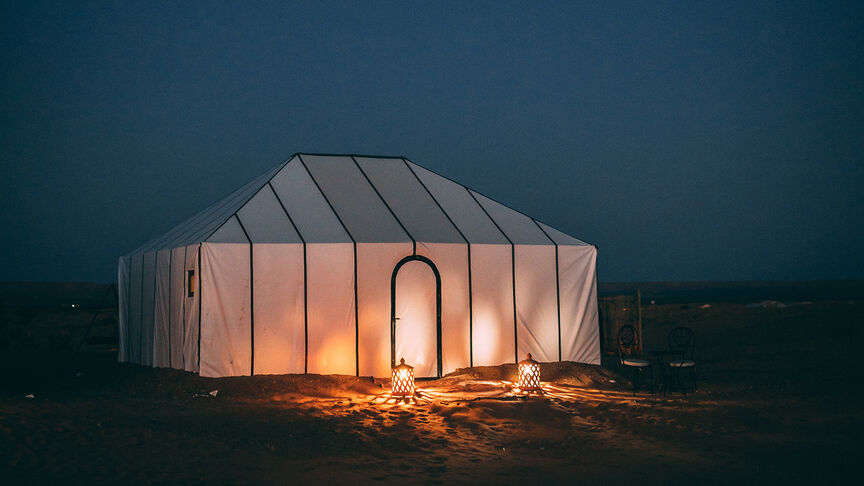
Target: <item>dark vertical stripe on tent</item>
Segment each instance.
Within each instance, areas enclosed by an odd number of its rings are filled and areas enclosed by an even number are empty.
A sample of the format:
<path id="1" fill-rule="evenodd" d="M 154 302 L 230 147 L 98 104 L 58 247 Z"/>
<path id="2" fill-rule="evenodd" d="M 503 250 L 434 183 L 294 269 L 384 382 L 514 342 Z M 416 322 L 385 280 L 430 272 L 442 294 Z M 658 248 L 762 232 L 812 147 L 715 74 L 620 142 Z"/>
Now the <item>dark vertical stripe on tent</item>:
<path id="1" fill-rule="evenodd" d="M 403 157 L 402 159 L 406 166 L 420 184 L 426 191 L 454 228 L 460 235 L 467 245 L 468 255 L 468 272 L 469 294 L 469 365 L 473 367 L 473 296 L 472 281 L 471 258 L 471 246 L 468 240 L 448 214 L 429 190 L 411 167 L 407 160 Z"/>
<path id="2" fill-rule="evenodd" d="M 151 367 L 156 369 L 156 358 L 155 354 L 156 348 L 155 344 L 156 340 L 156 325 L 155 327 L 156 316 L 157 285 L 159 278 L 158 271 L 159 251 L 155 249 L 154 264 L 154 286 L 153 311 L 152 315 L 153 317 L 151 327 L 152 328 L 151 337 L 153 346 L 151 350 Z"/>
<path id="3" fill-rule="evenodd" d="M 517 317 L 516 298 L 515 275 L 515 245 L 494 219 L 476 198 L 470 189 L 466 188 L 468 193 L 495 226 L 507 240 L 511 245 L 511 265 L 513 308 L 514 330 L 514 359 L 517 364 L 519 360 L 518 353 L 518 332 Z"/>
<path id="4" fill-rule="evenodd" d="M 199 376 L 201 371 L 201 334 L 202 312 L 201 313 L 203 296 L 203 271 L 201 263 L 202 259 L 201 255 L 202 251 L 202 243 L 198 244 L 197 264 L 198 276 L 197 275 L 198 291 L 198 332 L 197 339 L 198 343 L 197 348 L 197 365 Z"/>
<path id="5" fill-rule="evenodd" d="M 307 278 L 308 274 L 307 267 L 307 244 L 305 239 L 302 235 L 289 213 L 270 182 L 268 180 L 267 184 L 298 236 L 301 240 L 303 245 L 304 291 L 304 374 L 308 372 L 308 285 Z"/>
<path id="6" fill-rule="evenodd" d="M 167 290 L 168 294 L 168 313 L 168 344 L 169 364 L 169 368 L 173 369 L 172 358 L 171 321 L 171 293 L 172 288 L 171 284 L 172 280 L 172 274 L 173 250 L 169 248 L 169 265 L 168 269 L 169 277 L 169 285 Z"/>
<path id="7" fill-rule="evenodd" d="M 559 268 L 559 250 L 558 245 L 544 229 L 540 225 L 537 221 L 532 218 L 532 220 L 548 239 L 552 242 L 555 247 L 555 265 L 556 287 L 556 303 L 557 311 L 558 333 L 558 361 L 562 360 L 561 322 L 560 303 L 560 291 Z"/>
<path id="8" fill-rule="evenodd" d="M 181 321 L 182 325 L 181 354 L 183 370 L 185 371 L 185 339 L 186 319 L 185 321 L 186 314 L 185 303 L 187 299 L 187 288 L 184 286 L 181 293 L 182 298 L 182 317 Z M 188 247 L 184 245 L 183 273 L 182 274 L 185 282 L 187 272 L 186 265 L 187 251 Z"/>
<path id="9" fill-rule="evenodd" d="M 141 255 L 141 287 L 140 291 L 141 295 L 139 301 L 139 308 L 140 314 L 139 323 L 139 327 L 138 364 L 143 366 L 143 311 L 144 303 L 143 299 L 144 279 L 144 252 Z"/>
<path id="10" fill-rule="evenodd" d="M 361 173 L 390 213 L 394 218 L 402 229 L 412 242 L 412 254 L 416 256 L 416 240 L 410 233 L 393 211 L 387 202 L 380 193 L 362 168 L 353 156 L 351 158 Z"/>
<path id="11" fill-rule="evenodd" d="M 241 220 L 236 213 L 232 216 L 235 218 L 244 234 L 249 244 L 249 250 L 250 258 L 249 262 L 250 266 L 250 341 L 251 348 L 250 359 L 250 376 L 254 376 L 254 346 L 255 342 L 254 337 L 254 249 L 253 244 Z"/>
<path id="12" fill-rule="evenodd" d="M 126 338 L 127 344 L 126 361 L 131 362 L 132 335 L 131 332 L 131 314 L 132 310 L 131 301 L 132 265 L 132 258 L 128 257 L 128 275 L 126 288 L 127 300 L 127 307 Z"/>
<path id="13" fill-rule="evenodd" d="M 351 240 L 353 245 L 354 259 L 354 296 L 355 318 L 355 375 L 359 377 L 359 320 L 357 272 L 357 242 L 351 234 L 340 217 L 313 175 L 312 175 L 300 154 L 296 155 L 309 176 L 337 219 L 344 230 Z"/>

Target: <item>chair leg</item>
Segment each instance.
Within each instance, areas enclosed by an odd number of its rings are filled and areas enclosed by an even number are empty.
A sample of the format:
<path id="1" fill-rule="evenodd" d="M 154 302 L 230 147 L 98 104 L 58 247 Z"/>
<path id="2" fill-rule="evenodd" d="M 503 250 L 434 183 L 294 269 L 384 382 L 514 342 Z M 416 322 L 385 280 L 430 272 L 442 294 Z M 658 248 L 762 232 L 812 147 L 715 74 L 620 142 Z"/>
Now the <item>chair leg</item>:
<path id="1" fill-rule="evenodd" d="M 660 368 L 661 372 L 661 380 L 660 387 L 662 396 L 666 397 L 668 385 L 666 374 L 666 367 L 664 366 Z"/>
<path id="2" fill-rule="evenodd" d="M 655 385 L 654 375 L 653 373 L 653 369 L 652 365 L 647 367 L 647 372 L 651 381 L 650 387 L 650 391 L 651 395 L 654 395 Z"/>

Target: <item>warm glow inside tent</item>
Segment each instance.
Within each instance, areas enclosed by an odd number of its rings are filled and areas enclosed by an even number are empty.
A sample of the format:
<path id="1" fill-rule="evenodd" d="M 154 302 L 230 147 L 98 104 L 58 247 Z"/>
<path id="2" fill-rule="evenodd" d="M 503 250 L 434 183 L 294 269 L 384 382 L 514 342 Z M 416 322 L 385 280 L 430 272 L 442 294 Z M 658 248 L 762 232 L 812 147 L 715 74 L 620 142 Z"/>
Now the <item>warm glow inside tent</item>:
<path id="1" fill-rule="evenodd" d="M 210 377 L 262 374 L 311 373 L 386 377 L 401 357 L 414 366 L 417 377 L 440 376 L 461 367 L 513 363 L 531 353 L 537 361 L 573 361 L 600 364 L 600 350 L 596 290 L 596 248 L 400 157 L 298 154 L 169 231 L 119 259 L 120 319 L 119 361 L 194 371 Z"/>

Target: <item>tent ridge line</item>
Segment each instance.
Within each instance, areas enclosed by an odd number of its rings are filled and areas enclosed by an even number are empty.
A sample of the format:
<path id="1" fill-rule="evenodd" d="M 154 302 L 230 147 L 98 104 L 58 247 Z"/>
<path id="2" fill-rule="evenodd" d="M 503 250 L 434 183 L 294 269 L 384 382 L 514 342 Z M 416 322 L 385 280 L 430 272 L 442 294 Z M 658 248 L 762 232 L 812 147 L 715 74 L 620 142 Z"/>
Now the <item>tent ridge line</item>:
<path id="1" fill-rule="evenodd" d="M 188 234 L 193 236 L 202 229 L 202 221 L 204 227 L 219 219 L 213 220 L 214 214 L 237 199 L 244 189 L 269 172 L 273 172 L 265 183 L 270 181 L 277 174 L 292 160 L 294 156 L 284 161 L 278 166 L 273 167 L 249 181 L 240 188 L 230 192 L 219 198 L 217 202 L 207 207 L 171 228 L 165 233 L 158 237 L 150 240 L 134 250 L 132 254 L 142 251 L 148 251 L 155 248 L 164 249 L 164 245 L 169 243 L 184 244 L 195 243 L 193 242 L 184 242 Z M 231 219 L 232 214 L 227 217 L 226 221 Z M 247 199 L 241 206 L 246 205 Z"/>
<path id="2" fill-rule="evenodd" d="M 351 155 L 351 159 L 355 165 L 367 181 L 373 190 L 402 229 L 412 242 L 412 253 L 416 256 L 416 240 L 413 236 L 407 229 L 392 209 L 385 199 L 357 161 L 355 157 Z"/>
<path id="3" fill-rule="evenodd" d="M 204 242 L 208 239 L 229 220 L 230 220 L 232 216 L 237 218 L 238 222 L 241 220 L 237 217 L 237 213 L 244 208 L 249 201 L 259 194 L 264 187 L 269 185 L 271 180 L 294 158 L 292 157 L 285 161 L 275 169 L 271 169 L 272 172 L 265 182 L 251 195 L 245 199 L 229 217 L 217 228 L 205 237 L 203 239 Z M 248 233 L 247 238 L 248 240 Z"/>
<path id="4" fill-rule="evenodd" d="M 342 219 L 314 177 L 303 159 L 301 154 L 296 155 L 309 176 L 339 222 L 343 229 L 352 241 L 354 258 L 353 266 L 354 274 L 354 299 L 355 321 L 355 375 L 359 377 L 359 317 L 358 294 L 357 271 L 357 241 L 345 225 Z"/>
<path id="5" fill-rule="evenodd" d="M 293 156 L 284 161 L 276 167 L 269 169 L 272 173 L 265 183 L 269 183 L 271 179 L 283 169 L 293 158 Z M 261 188 L 259 188 L 255 193 L 244 201 L 238 208 L 238 210 L 242 208 L 253 197 L 259 192 Z M 268 172 L 263 173 L 265 174 L 260 175 L 245 185 L 244 188 L 249 185 L 253 183 Z M 219 226 L 219 227 L 208 235 L 202 240 L 205 240 L 211 236 L 217 230 L 225 223 Z M 195 236 L 201 229 L 196 229 L 195 231 L 191 232 L 191 236 Z M 237 210 L 231 216 L 226 217 L 226 222 L 232 218 L 230 217 L 237 213 Z M 242 189 L 234 192 L 238 192 L 238 196 L 242 193 Z M 233 193 L 230 193 L 223 197 L 227 198 Z M 189 233 L 188 231 L 182 234 L 184 236 Z M 211 224 L 209 220 L 205 225 Z M 234 198 L 231 199 L 232 203 L 235 198 Z M 182 243 L 182 239 L 181 241 L 177 243 Z M 225 206 L 224 204 L 221 206 Z M 185 242 L 188 244 L 189 242 Z M 195 242 L 190 242 L 193 243 Z"/>
<path id="6" fill-rule="evenodd" d="M 308 374 L 308 283 L 307 260 L 307 242 L 293 220 L 275 189 L 269 180 L 267 184 L 291 224 L 294 228 L 303 245 L 304 292 L 304 374 Z"/>
<path id="7" fill-rule="evenodd" d="M 151 240 L 140 248 L 144 251 L 160 245 L 174 246 L 172 243 L 182 244 L 188 237 L 194 235 L 213 221 L 214 215 L 227 206 L 238 197 L 242 190 L 251 184 L 254 180 L 248 182 L 241 188 L 230 193 L 210 206 L 177 225 L 168 232 L 157 238 Z"/>
<path id="8" fill-rule="evenodd" d="M 560 289 L 559 266 L 559 246 L 543 228 L 537 220 L 532 218 L 532 220 L 543 233 L 553 244 L 555 248 L 555 265 L 556 287 L 556 305 L 557 313 L 558 335 L 558 361 L 562 361 L 562 343 L 561 332 Z"/>
<path id="9" fill-rule="evenodd" d="M 473 367 L 473 292 L 472 279 L 471 256 L 471 243 L 440 204 L 428 188 L 418 176 L 407 159 L 403 157 L 402 160 L 411 173 L 429 195 L 454 228 L 458 232 L 465 242 L 467 246 L 468 266 L 468 280 L 469 302 L 469 366 Z"/>
<path id="10" fill-rule="evenodd" d="M 381 155 L 366 154 L 350 153 L 327 153 L 305 152 L 295 152 L 291 157 L 305 155 L 310 156 L 333 157 L 352 157 L 373 158 L 396 159 L 401 159 L 405 156 Z"/>
<path id="11" fill-rule="evenodd" d="M 202 221 L 206 221 L 205 227 L 212 219 L 213 213 L 221 209 L 240 195 L 244 189 L 262 176 L 260 175 L 239 188 L 221 197 L 214 203 L 206 207 L 180 223 L 174 226 L 160 236 L 147 241 L 146 243 L 138 247 L 135 251 L 148 251 L 165 244 L 171 243 L 189 234 L 194 235 L 200 229 Z"/>
<path id="12" fill-rule="evenodd" d="M 508 205 L 498 200 L 457 181 L 447 176 L 441 174 L 418 163 L 417 165 L 453 183 L 461 186 L 467 189 L 485 197 L 505 207 L 526 217 L 540 222 L 562 233 L 589 245 L 592 246 L 596 246 L 574 237 L 566 232 L 559 230 L 554 226 L 543 221 L 528 215 L 523 212 Z M 411 162 L 416 164 L 416 162 L 411 161 Z"/>
<path id="13" fill-rule="evenodd" d="M 263 174 L 245 184 L 240 190 L 236 191 L 224 199 L 204 218 L 196 223 L 192 228 L 188 228 L 170 243 L 183 244 L 194 244 L 199 240 L 204 241 L 224 225 L 224 223 L 230 220 L 233 214 L 227 216 L 223 222 L 212 232 L 204 238 L 200 238 L 209 226 L 219 221 L 219 216 L 225 208 L 230 207 L 240 200 L 244 190 L 252 186 L 255 181 L 261 178 Z"/>

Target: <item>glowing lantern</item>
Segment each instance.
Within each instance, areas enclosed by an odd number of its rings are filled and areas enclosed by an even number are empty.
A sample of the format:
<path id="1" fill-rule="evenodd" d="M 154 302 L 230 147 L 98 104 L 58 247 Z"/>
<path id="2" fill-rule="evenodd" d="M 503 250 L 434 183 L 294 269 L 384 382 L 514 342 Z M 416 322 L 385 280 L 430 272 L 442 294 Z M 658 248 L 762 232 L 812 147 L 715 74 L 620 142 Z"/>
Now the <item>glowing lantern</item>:
<path id="1" fill-rule="evenodd" d="M 402 358 L 399 365 L 392 369 L 392 373 L 391 388 L 392 388 L 391 397 L 413 397 L 415 389 L 414 380 L 414 367 L 405 364 L 404 358 Z"/>
<path id="2" fill-rule="evenodd" d="M 526 359 L 519 362 L 518 365 L 518 378 L 517 387 L 522 391 L 537 391 L 541 390 L 540 379 L 540 364 L 534 360 L 529 352 Z"/>

